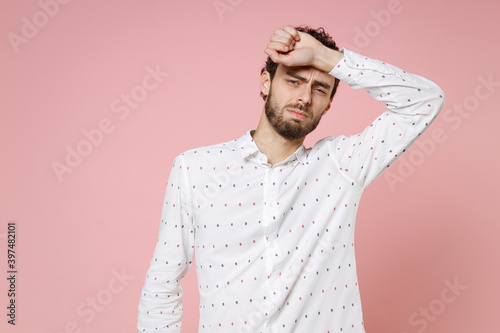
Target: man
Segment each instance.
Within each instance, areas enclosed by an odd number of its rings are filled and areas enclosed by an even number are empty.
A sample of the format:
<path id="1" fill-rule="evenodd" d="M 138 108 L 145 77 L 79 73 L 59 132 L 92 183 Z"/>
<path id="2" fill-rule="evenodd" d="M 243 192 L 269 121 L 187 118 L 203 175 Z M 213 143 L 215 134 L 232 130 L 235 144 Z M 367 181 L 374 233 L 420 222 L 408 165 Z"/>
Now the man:
<path id="1" fill-rule="evenodd" d="M 365 332 L 354 256 L 354 225 L 359 202 L 364 189 L 408 148 L 435 118 L 443 106 L 445 96 L 442 90 L 433 82 L 380 61 L 365 57 L 344 48 L 340 50 L 322 29 L 286 26 L 275 30 L 265 51 L 270 57 L 261 75 L 261 94 L 266 102 L 257 128 L 232 141 L 187 151 L 175 157 L 167 186 L 157 244 L 148 270 L 139 305 L 138 332 L 180 332 L 182 309 L 182 289 L 179 281 L 188 273 L 196 250 L 196 267 L 200 297 L 199 332 Z M 313 148 L 304 148 L 303 141 L 329 109 L 340 79 L 355 89 L 363 88 L 374 98 L 384 103 L 387 109 L 360 133 L 352 136 L 331 136 L 318 141 Z"/>

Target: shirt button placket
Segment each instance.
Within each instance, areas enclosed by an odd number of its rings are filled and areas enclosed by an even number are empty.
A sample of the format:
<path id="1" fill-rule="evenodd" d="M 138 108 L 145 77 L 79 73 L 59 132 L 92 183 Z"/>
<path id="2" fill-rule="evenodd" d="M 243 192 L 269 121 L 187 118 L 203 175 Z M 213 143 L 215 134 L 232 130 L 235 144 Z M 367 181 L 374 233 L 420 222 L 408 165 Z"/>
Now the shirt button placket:
<path id="1" fill-rule="evenodd" d="M 265 274 L 269 277 L 266 280 L 269 300 L 275 299 L 272 295 L 276 280 L 278 276 L 281 265 L 282 256 L 279 247 L 277 233 L 279 229 L 280 216 L 279 207 L 279 176 L 274 167 L 269 167 L 266 173 L 264 188 L 264 196 L 266 203 L 266 208 L 264 212 L 264 230 L 267 258 L 268 262 L 266 266 L 267 270 Z M 277 311 L 278 305 L 273 303 L 273 309 L 266 319 L 270 319 L 275 312 Z"/>

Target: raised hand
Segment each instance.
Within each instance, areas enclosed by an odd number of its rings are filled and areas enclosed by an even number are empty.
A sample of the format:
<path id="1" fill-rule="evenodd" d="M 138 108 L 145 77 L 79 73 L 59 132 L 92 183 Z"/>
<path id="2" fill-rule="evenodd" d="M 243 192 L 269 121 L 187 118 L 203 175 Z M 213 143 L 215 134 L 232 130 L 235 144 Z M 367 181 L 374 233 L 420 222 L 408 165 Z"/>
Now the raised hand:
<path id="1" fill-rule="evenodd" d="M 329 72 L 343 56 L 343 53 L 329 48 L 324 45 L 309 34 L 297 30 L 287 24 L 283 29 L 275 29 L 264 51 L 275 63 L 280 63 L 286 66 L 312 66 L 324 71 Z"/>

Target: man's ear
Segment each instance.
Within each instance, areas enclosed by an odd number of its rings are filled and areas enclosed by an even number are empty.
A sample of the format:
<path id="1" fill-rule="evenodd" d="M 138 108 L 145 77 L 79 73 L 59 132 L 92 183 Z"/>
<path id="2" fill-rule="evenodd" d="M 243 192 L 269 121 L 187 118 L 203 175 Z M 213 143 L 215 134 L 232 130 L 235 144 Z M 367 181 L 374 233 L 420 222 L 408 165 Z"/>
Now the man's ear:
<path id="1" fill-rule="evenodd" d="M 268 71 L 264 71 L 261 76 L 260 87 L 261 92 L 266 96 L 269 95 L 270 86 L 271 82 L 270 74 Z"/>
<path id="2" fill-rule="evenodd" d="M 329 103 L 325 109 L 322 114 L 322 116 L 327 113 L 328 110 L 330 109 L 333 98 L 331 98 Z"/>

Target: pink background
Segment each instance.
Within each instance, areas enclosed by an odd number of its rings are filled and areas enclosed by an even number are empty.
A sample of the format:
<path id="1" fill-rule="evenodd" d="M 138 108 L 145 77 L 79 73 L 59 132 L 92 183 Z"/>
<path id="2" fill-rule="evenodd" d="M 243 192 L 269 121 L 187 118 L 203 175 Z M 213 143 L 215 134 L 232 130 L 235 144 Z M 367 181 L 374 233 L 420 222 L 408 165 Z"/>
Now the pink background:
<path id="1" fill-rule="evenodd" d="M 500 308 L 499 230 L 498 195 L 500 159 L 498 146 L 500 85 L 484 86 L 485 79 L 500 83 L 498 1 L 365 0 L 361 1 L 257 1 L 227 0 L 73 1 L 48 8 L 52 16 L 44 15 L 39 1 L 3 1 L 0 12 L 1 57 L 0 186 L 0 300 L 2 332 L 135 332 L 140 293 L 157 238 L 164 191 L 174 156 L 188 149 L 231 140 L 256 127 L 264 104 L 259 94 L 259 72 L 266 58 L 263 51 L 274 29 L 289 24 L 323 26 L 341 46 L 392 64 L 436 82 L 445 92 L 448 99 L 439 117 L 421 139 L 426 145 L 415 145 L 386 172 L 393 175 L 392 182 L 384 174 L 368 187 L 358 214 L 356 233 L 358 273 L 367 332 L 498 332 L 497 318 Z M 306 147 L 327 135 L 351 134 L 360 131 L 385 108 L 363 91 L 351 89 L 342 82 L 329 113 L 306 141 Z M 7 325 L 7 221 L 17 220 L 17 326 Z M 91 131 L 107 121 L 110 128 L 73 169 L 58 178 L 52 166 L 54 162 L 65 164 L 67 149 L 88 148 L 83 130 Z M 183 283 L 185 290 L 183 332 L 196 332 L 198 314 L 197 285 L 194 265 Z M 140 95 L 147 67 L 169 73 L 146 96 Z M 120 96 L 133 92 L 142 99 L 127 115 Z M 442 293 L 452 296 L 445 281 L 465 286 L 449 303 L 442 302 Z M 213 3 L 224 3 L 229 9 L 219 16 Z M 125 272 L 129 279 L 119 282 L 112 272 Z M 418 313 L 428 307 L 431 320 Z M 10 42 L 14 35 L 25 40 L 19 44 Z M 88 304 L 97 297 L 98 311 Z M 39 27 L 28 30 L 35 20 Z"/>

